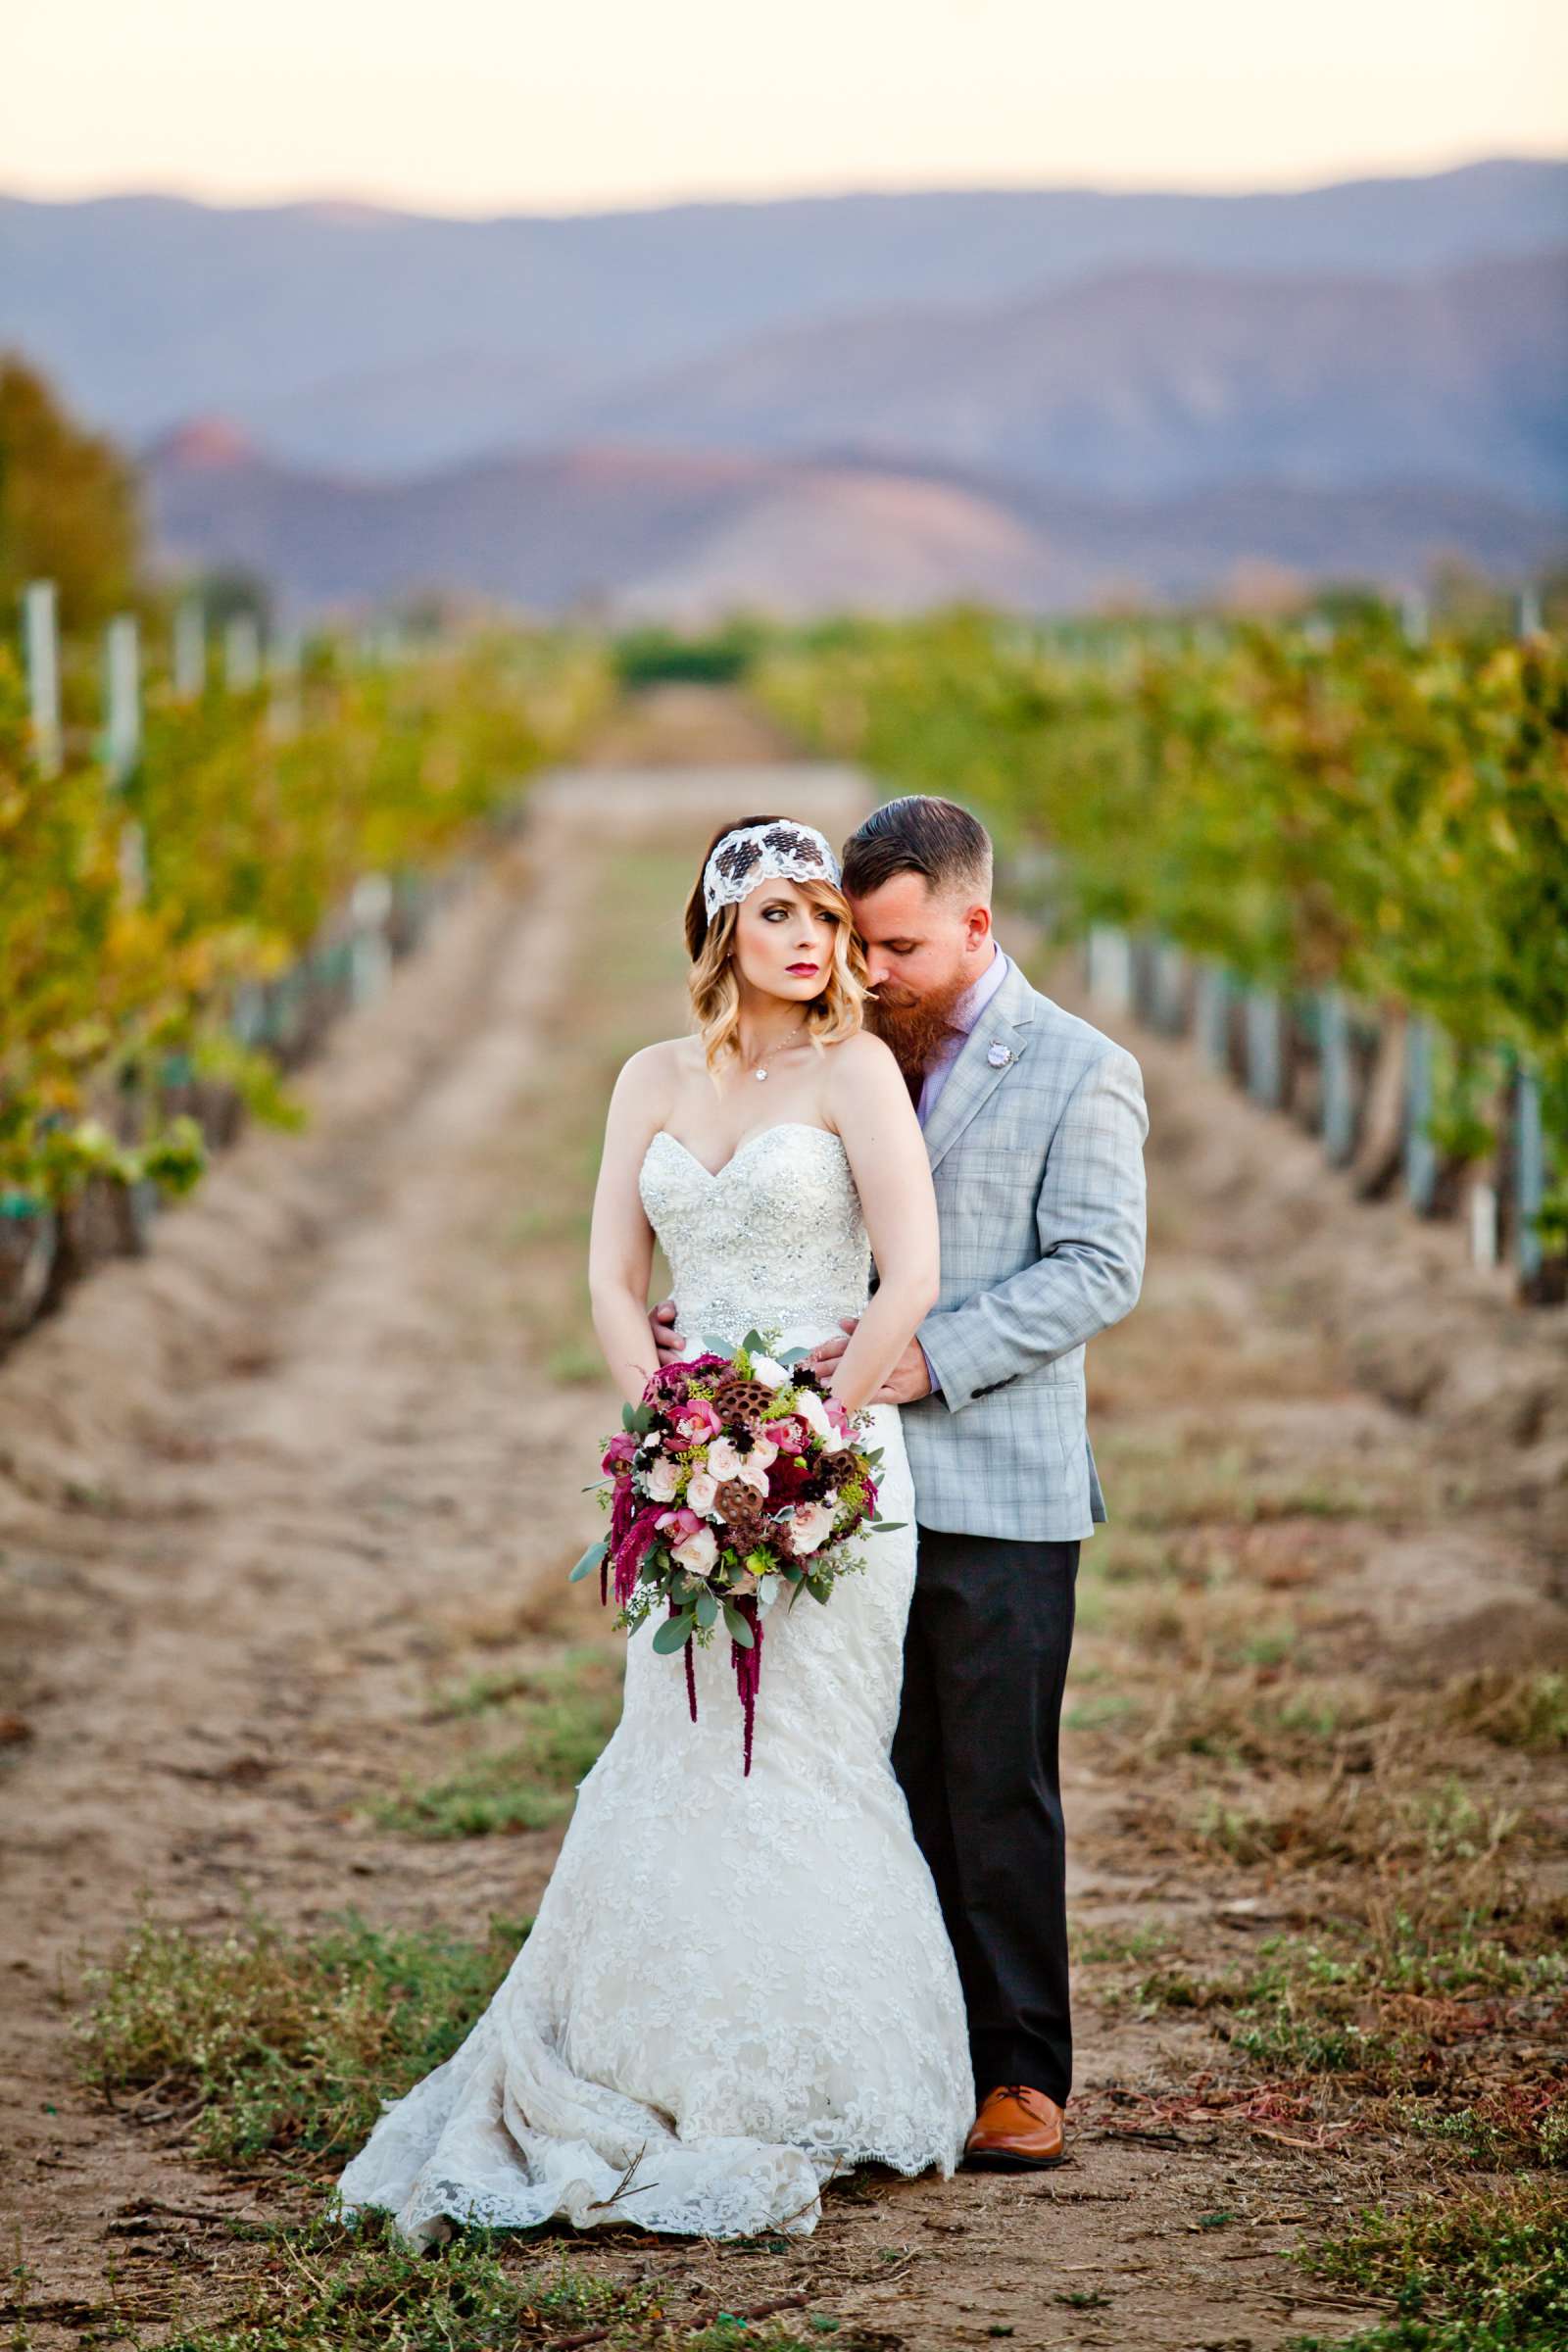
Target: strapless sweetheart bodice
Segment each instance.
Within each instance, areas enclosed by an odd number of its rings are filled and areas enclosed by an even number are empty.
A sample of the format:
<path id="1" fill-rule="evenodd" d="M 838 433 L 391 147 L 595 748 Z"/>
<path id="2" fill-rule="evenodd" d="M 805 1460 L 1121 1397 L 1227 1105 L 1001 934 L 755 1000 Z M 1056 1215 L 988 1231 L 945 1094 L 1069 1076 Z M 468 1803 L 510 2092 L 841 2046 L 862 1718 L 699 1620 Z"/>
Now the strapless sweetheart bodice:
<path id="1" fill-rule="evenodd" d="M 753 1328 L 780 1333 L 782 1345 L 798 1345 L 832 1331 L 842 1317 L 862 1313 L 868 1297 L 871 1251 L 844 1143 L 837 1135 L 808 1123 L 788 1121 L 767 1126 L 747 1139 L 717 1172 L 710 1171 L 669 1130 L 660 1129 L 651 1140 L 640 1170 L 639 1190 L 647 1214 L 670 1264 L 678 1327 L 690 1342 L 720 1341 L 732 1348 Z"/>

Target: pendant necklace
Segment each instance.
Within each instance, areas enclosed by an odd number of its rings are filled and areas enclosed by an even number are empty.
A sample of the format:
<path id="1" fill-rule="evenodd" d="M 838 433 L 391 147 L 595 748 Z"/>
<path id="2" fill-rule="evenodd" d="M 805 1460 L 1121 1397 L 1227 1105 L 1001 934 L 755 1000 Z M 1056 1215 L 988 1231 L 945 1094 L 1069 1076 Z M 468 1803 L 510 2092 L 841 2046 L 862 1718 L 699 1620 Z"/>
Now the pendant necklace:
<path id="1" fill-rule="evenodd" d="M 788 1037 L 766 1051 L 759 1059 L 751 1074 L 758 1083 L 765 1082 L 770 1074 L 765 1064 L 771 1055 L 807 1033 L 804 1023 Z"/>

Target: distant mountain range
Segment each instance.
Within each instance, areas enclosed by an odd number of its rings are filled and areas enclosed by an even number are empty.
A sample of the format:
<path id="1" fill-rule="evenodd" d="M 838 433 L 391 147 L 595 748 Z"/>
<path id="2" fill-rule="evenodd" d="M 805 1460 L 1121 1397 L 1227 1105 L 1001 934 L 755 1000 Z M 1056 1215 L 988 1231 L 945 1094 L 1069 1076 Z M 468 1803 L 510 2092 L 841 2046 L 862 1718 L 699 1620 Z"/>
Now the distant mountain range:
<path id="1" fill-rule="evenodd" d="M 1000 306 L 884 311 L 761 337 L 578 410 L 579 432 L 677 446 L 793 453 L 841 449 L 973 465 L 1011 477 L 1130 495 L 1167 495 L 1192 486 L 1264 475 L 1339 488 L 1399 475 L 1494 486 L 1524 500 L 1568 505 L 1568 246 L 1552 254 L 1491 261 L 1420 279 L 1231 273 L 1188 268 L 1128 270 Z"/>
<path id="2" fill-rule="evenodd" d="M 214 411 L 293 463 L 396 474 L 504 447 L 554 445 L 581 435 L 584 404 L 635 413 L 640 385 L 662 400 L 670 374 L 694 364 L 723 379 L 761 337 L 848 325 L 886 341 L 873 314 L 968 311 L 986 348 L 1015 305 L 1020 335 L 1051 331 L 1051 293 L 1102 281 L 1093 303 L 1059 321 L 1063 334 L 1107 313 L 1101 348 L 1117 360 L 1144 281 L 1179 310 L 1190 271 L 1204 279 L 1409 279 L 1568 247 L 1568 162 L 1502 160 L 1423 177 L 1372 179 L 1291 193 L 1204 195 L 1057 189 L 881 195 L 685 206 L 566 218 L 438 219 L 335 203 L 227 209 L 150 195 L 49 204 L 0 196 L 0 338 L 34 357 L 89 417 L 133 443 Z M 1117 392 L 1086 368 L 1085 395 L 1097 404 Z"/>
<path id="3" fill-rule="evenodd" d="M 1370 180 L 1289 194 L 1206 196 L 1054 190 L 821 198 L 575 217 L 448 220 L 337 203 L 227 209 L 146 195 L 51 205 L 0 197 L 0 341 L 45 368 L 79 413 L 137 448 L 166 556 L 261 564 L 300 606 L 441 583 L 559 607 L 582 596 L 697 610 L 724 591 L 797 610 L 839 601 L 909 603 L 962 591 L 1055 606 L 1126 586 L 1159 594 L 1210 591 L 1249 564 L 1413 582 L 1438 551 L 1515 575 L 1561 545 L 1568 496 L 1568 163 L 1499 161 L 1417 179 Z"/>
<path id="4" fill-rule="evenodd" d="M 1114 597 L 1139 600 L 1227 595 L 1277 574 L 1419 584 L 1435 559 L 1455 554 L 1485 571 L 1518 575 L 1565 552 L 1568 530 L 1487 492 L 1422 484 L 1323 492 L 1267 482 L 1226 484 L 1147 502 L 1118 501 L 904 466 L 605 446 L 479 460 L 397 483 L 355 481 L 282 466 L 219 423 L 186 428 L 156 445 L 143 469 L 150 511 L 166 560 L 186 566 L 240 560 L 275 579 L 300 612 L 360 606 L 424 591 L 494 600 L 546 614 L 594 607 L 609 614 L 707 620 L 738 605 L 793 615 L 843 606 L 907 611 L 961 595 L 1033 611 L 1077 609 Z"/>

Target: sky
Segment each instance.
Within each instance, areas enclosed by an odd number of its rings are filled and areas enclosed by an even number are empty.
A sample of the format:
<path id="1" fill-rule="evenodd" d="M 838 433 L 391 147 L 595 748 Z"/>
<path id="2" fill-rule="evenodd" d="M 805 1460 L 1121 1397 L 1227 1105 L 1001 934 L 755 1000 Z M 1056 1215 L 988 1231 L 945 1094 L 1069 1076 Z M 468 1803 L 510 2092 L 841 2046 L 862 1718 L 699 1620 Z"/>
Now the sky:
<path id="1" fill-rule="evenodd" d="M 854 188 L 1086 183 L 1107 187 L 1292 187 L 1369 172 L 1430 171 L 1491 155 L 1568 154 L 1568 4 L 1559 0 L 3 0 L 5 72 L 0 87 L 0 189 L 40 198 L 155 190 L 231 204 L 326 197 L 455 215 L 590 210 L 701 196 L 763 196 Z"/>

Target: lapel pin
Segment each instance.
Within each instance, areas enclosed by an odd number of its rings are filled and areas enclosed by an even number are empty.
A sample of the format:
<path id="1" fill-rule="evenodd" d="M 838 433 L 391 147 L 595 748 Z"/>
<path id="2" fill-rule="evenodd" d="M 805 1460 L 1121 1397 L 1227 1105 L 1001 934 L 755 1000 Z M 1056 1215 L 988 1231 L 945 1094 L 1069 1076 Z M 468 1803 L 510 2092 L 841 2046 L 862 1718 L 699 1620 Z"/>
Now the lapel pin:
<path id="1" fill-rule="evenodd" d="M 1000 1069 L 1007 1065 L 1013 1057 L 1011 1051 L 1000 1041 L 994 1040 L 990 1045 L 987 1057 L 990 1066 Z"/>

